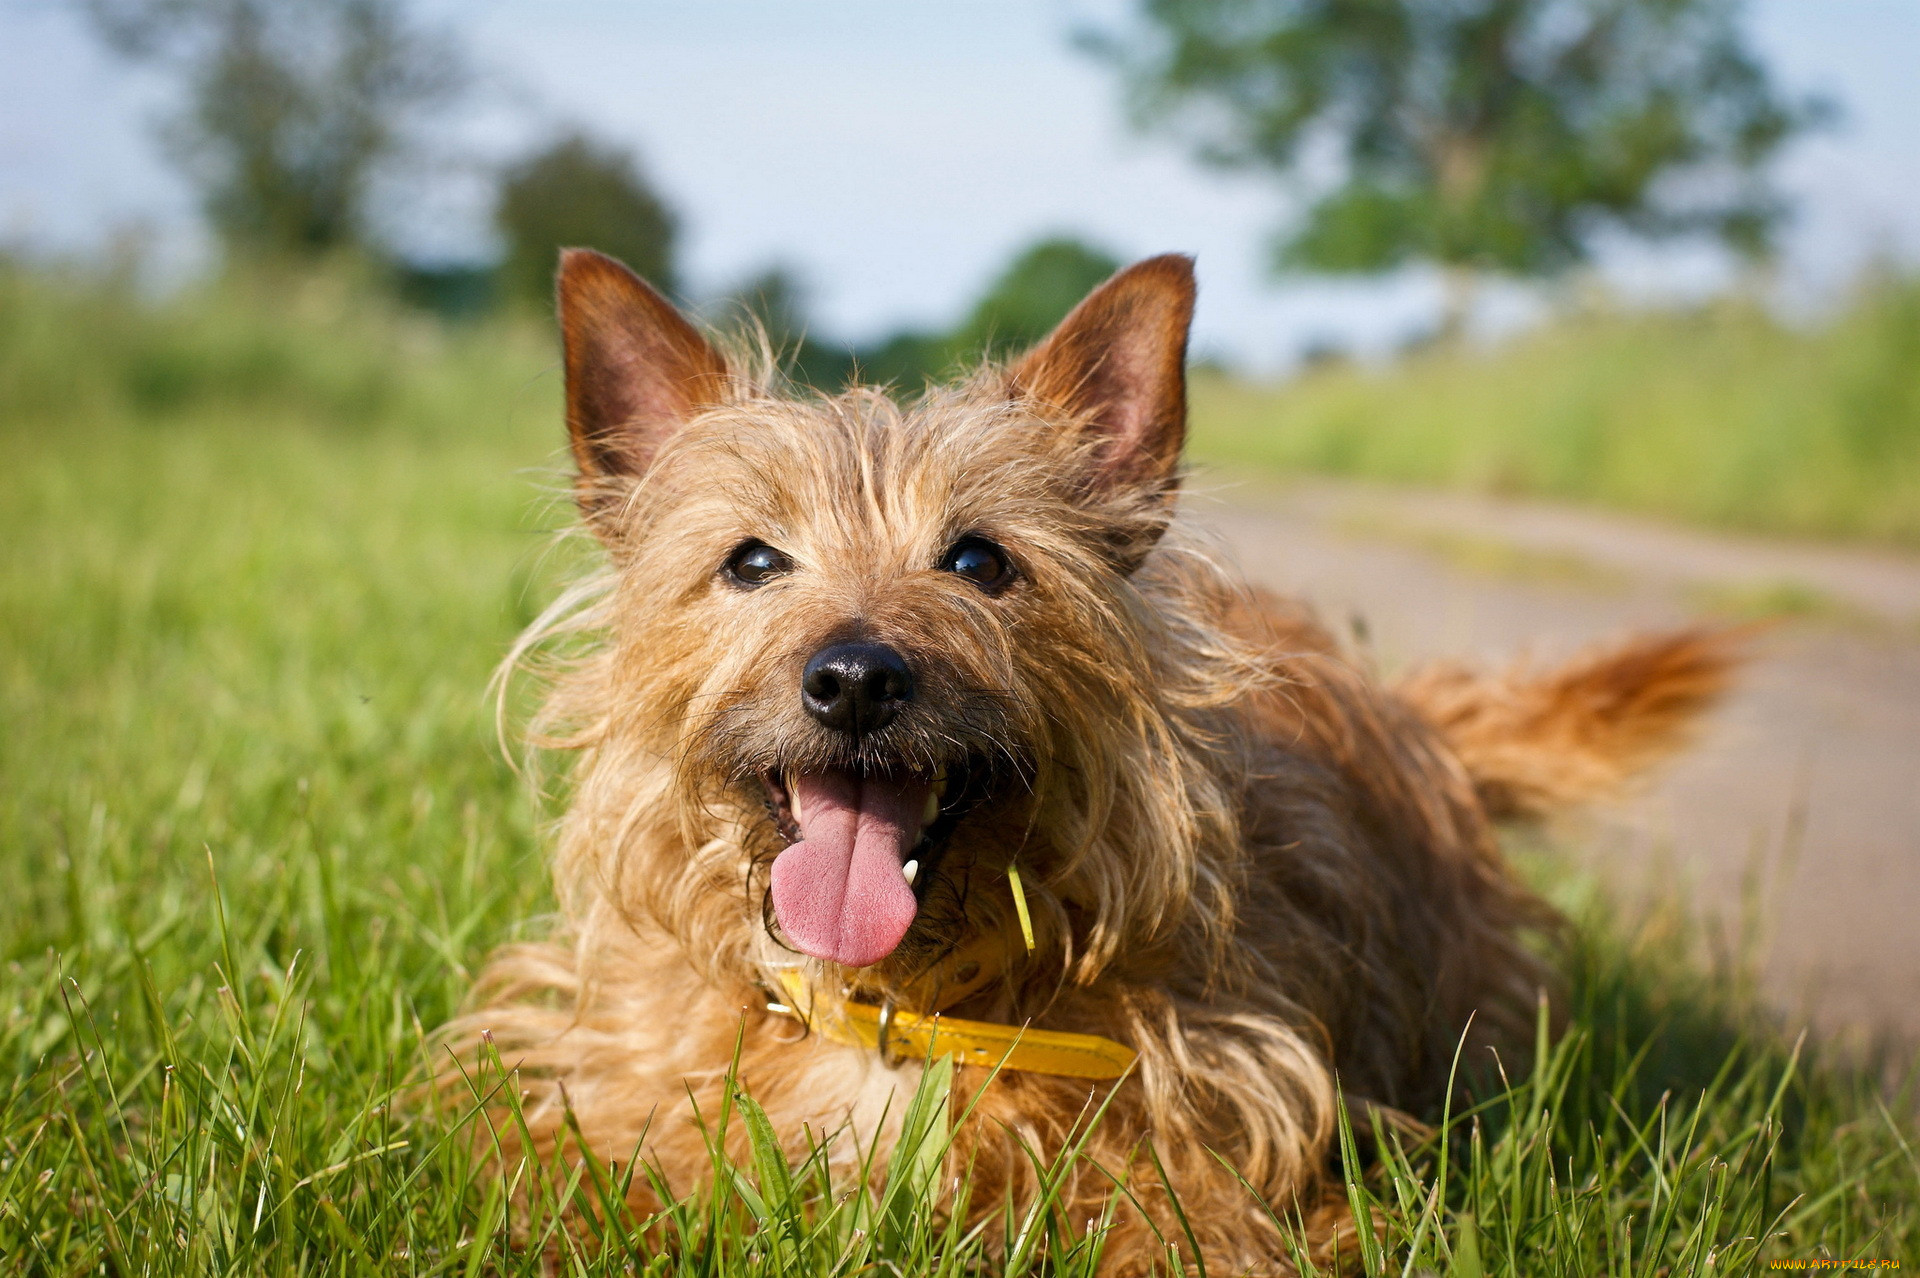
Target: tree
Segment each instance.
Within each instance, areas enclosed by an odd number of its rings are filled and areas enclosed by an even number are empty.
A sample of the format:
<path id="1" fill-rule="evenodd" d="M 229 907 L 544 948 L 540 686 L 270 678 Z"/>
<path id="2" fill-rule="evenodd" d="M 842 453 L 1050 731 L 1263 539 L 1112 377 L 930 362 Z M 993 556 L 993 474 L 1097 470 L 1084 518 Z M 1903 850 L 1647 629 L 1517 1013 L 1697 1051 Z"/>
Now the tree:
<path id="1" fill-rule="evenodd" d="M 1131 33 L 1095 33 L 1089 43 L 1122 66 L 1140 123 L 1184 130 L 1208 162 L 1275 172 L 1295 183 L 1305 198 L 1305 215 L 1276 240 L 1274 266 L 1324 272 L 1378 272 L 1415 259 L 1439 264 L 1453 283 L 1448 328 L 1458 327 L 1474 272 L 1546 274 L 1588 259 L 1598 232 L 1615 229 L 1651 239 L 1702 234 L 1752 258 L 1765 255 L 1785 209 L 1765 179 L 1764 166 L 1788 138 L 1824 113 L 1821 103 L 1783 99 L 1740 35 L 1738 0 L 1143 0 L 1142 24 Z"/>
<path id="2" fill-rule="evenodd" d="M 1027 348 L 1046 336 L 1092 289 L 1119 270 L 1121 263 L 1113 255 L 1070 236 L 1055 236 L 1038 241 L 1020 253 L 991 284 L 952 339 L 968 357 L 984 352 L 1000 355 Z"/>
<path id="3" fill-rule="evenodd" d="M 1121 263 L 1113 255 L 1071 236 L 1057 235 L 1042 239 L 1020 252 L 987 286 L 985 292 L 955 328 L 945 332 L 904 330 L 854 355 L 863 378 L 897 386 L 910 393 L 927 382 L 946 376 L 984 357 L 1001 358 L 1027 348 L 1048 334 L 1085 295 L 1119 269 Z"/>
<path id="4" fill-rule="evenodd" d="M 128 57 L 173 68 L 187 81 L 187 105 L 162 125 L 162 141 L 196 186 L 209 222 L 231 250 L 304 256 L 363 244 L 368 238 L 368 193 L 373 180 L 409 149 L 411 129 L 425 113 L 449 101 L 466 82 L 461 55 L 449 36 L 408 23 L 399 0 L 81 0 L 110 47 Z"/>
<path id="5" fill-rule="evenodd" d="M 723 297 L 716 308 L 723 320 L 746 320 L 759 328 L 776 350 L 783 350 L 808 337 L 808 320 L 806 316 L 807 291 L 798 273 L 789 266 L 776 263 L 758 272 Z"/>
<path id="6" fill-rule="evenodd" d="M 831 391 L 847 383 L 853 371 L 853 353 L 836 344 L 822 341 L 813 333 L 807 314 L 807 290 L 799 274 L 789 266 L 776 263 L 755 274 L 709 308 L 723 324 L 745 322 L 756 327 L 783 362 L 788 373 L 801 384 Z"/>
<path id="7" fill-rule="evenodd" d="M 506 244 L 501 273 L 505 292 L 543 306 L 550 304 L 558 250 L 566 246 L 591 247 L 619 259 L 667 294 L 678 289 L 673 253 L 678 219 L 646 181 L 632 152 L 597 141 L 578 130 L 566 133 L 508 170 L 500 185 L 495 214 L 496 225 Z"/>
<path id="8" fill-rule="evenodd" d="M 1040 240 L 1018 253 L 986 286 L 984 292 L 956 325 L 946 329 L 902 329 L 872 344 L 851 349 L 820 338 L 808 328 L 806 289 L 791 268 L 775 265 L 755 275 L 708 309 L 723 322 L 745 316 L 757 323 L 797 381 L 829 391 L 853 381 L 892 387 L 896 393 L 912 397 L 928 384 L 964 371 L 984 357 L 998 359 L 1022 351 L 1042 339 L 1093 289 L 1121 267 L 1117 258 L 1070 236 L 1058 235 Z"/>

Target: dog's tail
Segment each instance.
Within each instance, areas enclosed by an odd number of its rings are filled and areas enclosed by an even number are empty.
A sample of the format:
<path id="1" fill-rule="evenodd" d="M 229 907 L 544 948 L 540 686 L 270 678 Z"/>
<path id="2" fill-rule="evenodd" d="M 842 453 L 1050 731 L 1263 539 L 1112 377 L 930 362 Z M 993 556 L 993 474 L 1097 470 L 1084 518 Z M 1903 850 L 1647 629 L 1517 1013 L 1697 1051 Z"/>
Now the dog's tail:
<path id="1" fill-rule="evenodd" d="M 1611 795 L 1636 775 L 1687 743 L 1702 714 L 1723 695 L 1742 660 L 1750 628 L 1693 628 L 1641 637 L 1587 652 L 1555 670 L 1537 671 L 1523 664 L 1492 674 L 1445 662 L 1415 670 L 1397 689 L 1423 719 L 1437 729 L 1467 770 L 1489 815 L 1497 819 L 1535 817 Z"/>

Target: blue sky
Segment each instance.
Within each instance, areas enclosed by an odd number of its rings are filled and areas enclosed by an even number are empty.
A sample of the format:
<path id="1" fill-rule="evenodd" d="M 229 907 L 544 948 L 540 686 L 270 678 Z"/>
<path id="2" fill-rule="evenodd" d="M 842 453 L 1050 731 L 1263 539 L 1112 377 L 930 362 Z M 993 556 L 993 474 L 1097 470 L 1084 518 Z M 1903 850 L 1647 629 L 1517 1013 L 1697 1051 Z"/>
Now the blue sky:
<path id="1" fill-rule="evenodd" d="M 1129 133 L 1111 74 L 1070 47 L 1073 26 L 1125 11 L 1122 0 L 430 0 L 426 10 L 456 27 L 488 72 L 486 90 L 456 125 L 466 161 L 395 187 L 386 209 L 396 233 L 423 253 L 470 254 L 484 247 L 483 169 L 558 123 L 575 121 L 634 146 L 686 221 L 686 255 L 694 286 L 714 291 L 775 260 L 796 266 L 810 285 L 817 328 L 849 339 L 952 318 L 1015 248 L 1047 230 L 1076 230 L 1128 257 L 1175 249 L 1198 254 L 1203 285 L 1198 344 L 1254 367 L 1277 367 L 1305 343 L 1331 338 L 1378 350 L 1431 319 L 1438 289 L 1419 271 L 1379 282 L 1271 281 L 1262 271 L 1264 243 L 1286 206 L 1269 183 L 1198 169 L 1170 143 Z M 0 238 L 56 250 L 87 251 L 119 225 L 151 226 L 170 261 L 192 262 L 198 238 L 190 197 L 159 156 L 149 126 L 168 101 L 168 84 L 101 54 L 71 5 L 57 0 L 0 0 Z M 1920 3 L 1915 0 L 1766 0 L 1751 7 L 1753 37 L 1789 88 L 1828 92 L 1847 108 L 1839 128 L 1796 146 L 1779 171 L 1802 213 L 1790 235 L 1782 288 L 1791 306 L 1818 302 L 1877 250 L 1920 259 Z M 1698 294 L 1726 279 L 1712 253 L 1617 248 L 1606 253 L 1606 273 L 1629 293 L 1654 296 Z M 1493 322 L 1514 322 L 1536 309 L 1528 290 L 1503 290 L 1490 299 Z"/>

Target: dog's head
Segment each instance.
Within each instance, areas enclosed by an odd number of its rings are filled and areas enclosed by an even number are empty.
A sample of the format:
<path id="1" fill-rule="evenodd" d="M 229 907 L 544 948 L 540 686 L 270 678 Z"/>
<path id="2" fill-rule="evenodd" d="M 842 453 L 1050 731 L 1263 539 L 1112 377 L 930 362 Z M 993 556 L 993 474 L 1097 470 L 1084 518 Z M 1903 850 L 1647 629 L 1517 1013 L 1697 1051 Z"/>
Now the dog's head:
<path id="1" fill-rule="evenodd" d="M 600 614 L 612 637 L 596 683 L 601 737 L 657 761 L 691 849 L 724 845 L 748 866 L 749 899 L 793 947 L 819 959 L 862 968 L 952 942 L 981 903 L 970 885 L 1020 857 L 1053 884 L 1070 880 L 1105 828 L 1131 821 L 1141 839 L 1179 845 L 1186 803 L 1128 804 L 1139 784 L 1169 786 L 1166 706 L 1203 699 L 1188 661 L 1173 669 L 1165 654 L 1193 640 L 1141 587 L 1171 513 L 1185 423 L 1184 353 L 1194 293 L 1190 261 L 1172 255 L 1142 262 L 1103 284 L 1026 357 L 903 408 L 877 390 L 790 399 L 751 384 L 656 292 L 608 257 L 570 251 L 559 279 L 569 423 L 581 511 L 610 551 L 612 586 Z M 1182 866 L 1111 867 L 1092 891 L 1117 915 L 1128 892 L 1167 902 L 1146 880 Z"/>

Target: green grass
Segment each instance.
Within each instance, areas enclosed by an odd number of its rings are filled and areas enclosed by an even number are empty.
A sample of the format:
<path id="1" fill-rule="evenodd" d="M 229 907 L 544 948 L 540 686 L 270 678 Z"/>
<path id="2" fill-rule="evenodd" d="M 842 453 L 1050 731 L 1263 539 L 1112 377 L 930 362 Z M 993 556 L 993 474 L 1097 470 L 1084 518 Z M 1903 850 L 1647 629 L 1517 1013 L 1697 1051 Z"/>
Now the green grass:
<path id="1" fill-rule="evenodd" d="M 1865 282 L 1841 313 L 1805 332 L 1783 326 L 1758 306 L 1730 300 L 1687 312 L 1627 312 L 1605 309 L 1566 318 L 1488 349 L 1430 349 L 1382 369 L 1343 364 L 1320 368 L 1277 388 L 1204 378 L 1195 386 L 1195 453 L 1223 463 L 1576 500 L 1727 528 L 1920 545 L 1920 279 L 1886 277 Z"/>
<path id="2" fill-rule="evenodd" d="M 672 1185 L 675 1205 L 655 1221 L 635 1221 L 616 1204 L 629 1167 L 495 1168 L 472 1155 L 472 1114 L 408 1101 L 430 1030 L 454 1009 L 483 954 L 551 911 L 533 804 L 496 749 L 484 688 L 493 662 L 567 569 L 544 530 L 564 519 L 545 494 L 558 431 L 553 365 L 540 333 L 483 328 L 447 333 L 386 309 L 333 279 L 218 290 L 154 308 L 113 287 L 0 273 L 0 1178 L 0 1272 L 38 1275 L 339 1274 L 959 1275 L 1091 1272 L 1100 1243 L 1042 1210 L 964 1232 L 935 1207 L 945 1113 L 937 1074 L 915 1104 L 899 1175 L 878 1191 L 835 1180 L 821 1156 L 777 1151 L 746 1097 L 707 1120 L 748 1138 L 739 1165 L 716 1153 L 717 1192 Z M 1555 876 L 1556 890 L 1589 925 L 1575 953 L 1572 1029 L 1510 1093 L 1453 1115 L 1440 1141 L 1351 1161 L 1350 1194 L 1382 1220 L 1381 1243 L 1356 1260 L 1369 1274 L 1670 1275 L 1745 1273 L 1763 1257 L 1920 1257 L 1920 1182 L 1910 1098 L 1811 1047 L 1798 1055 L 1758 1016 L 1738 976 L 1691 966 L 1692 939 L 1671 918 L 1616 923 L 1600 897 Z"/>

